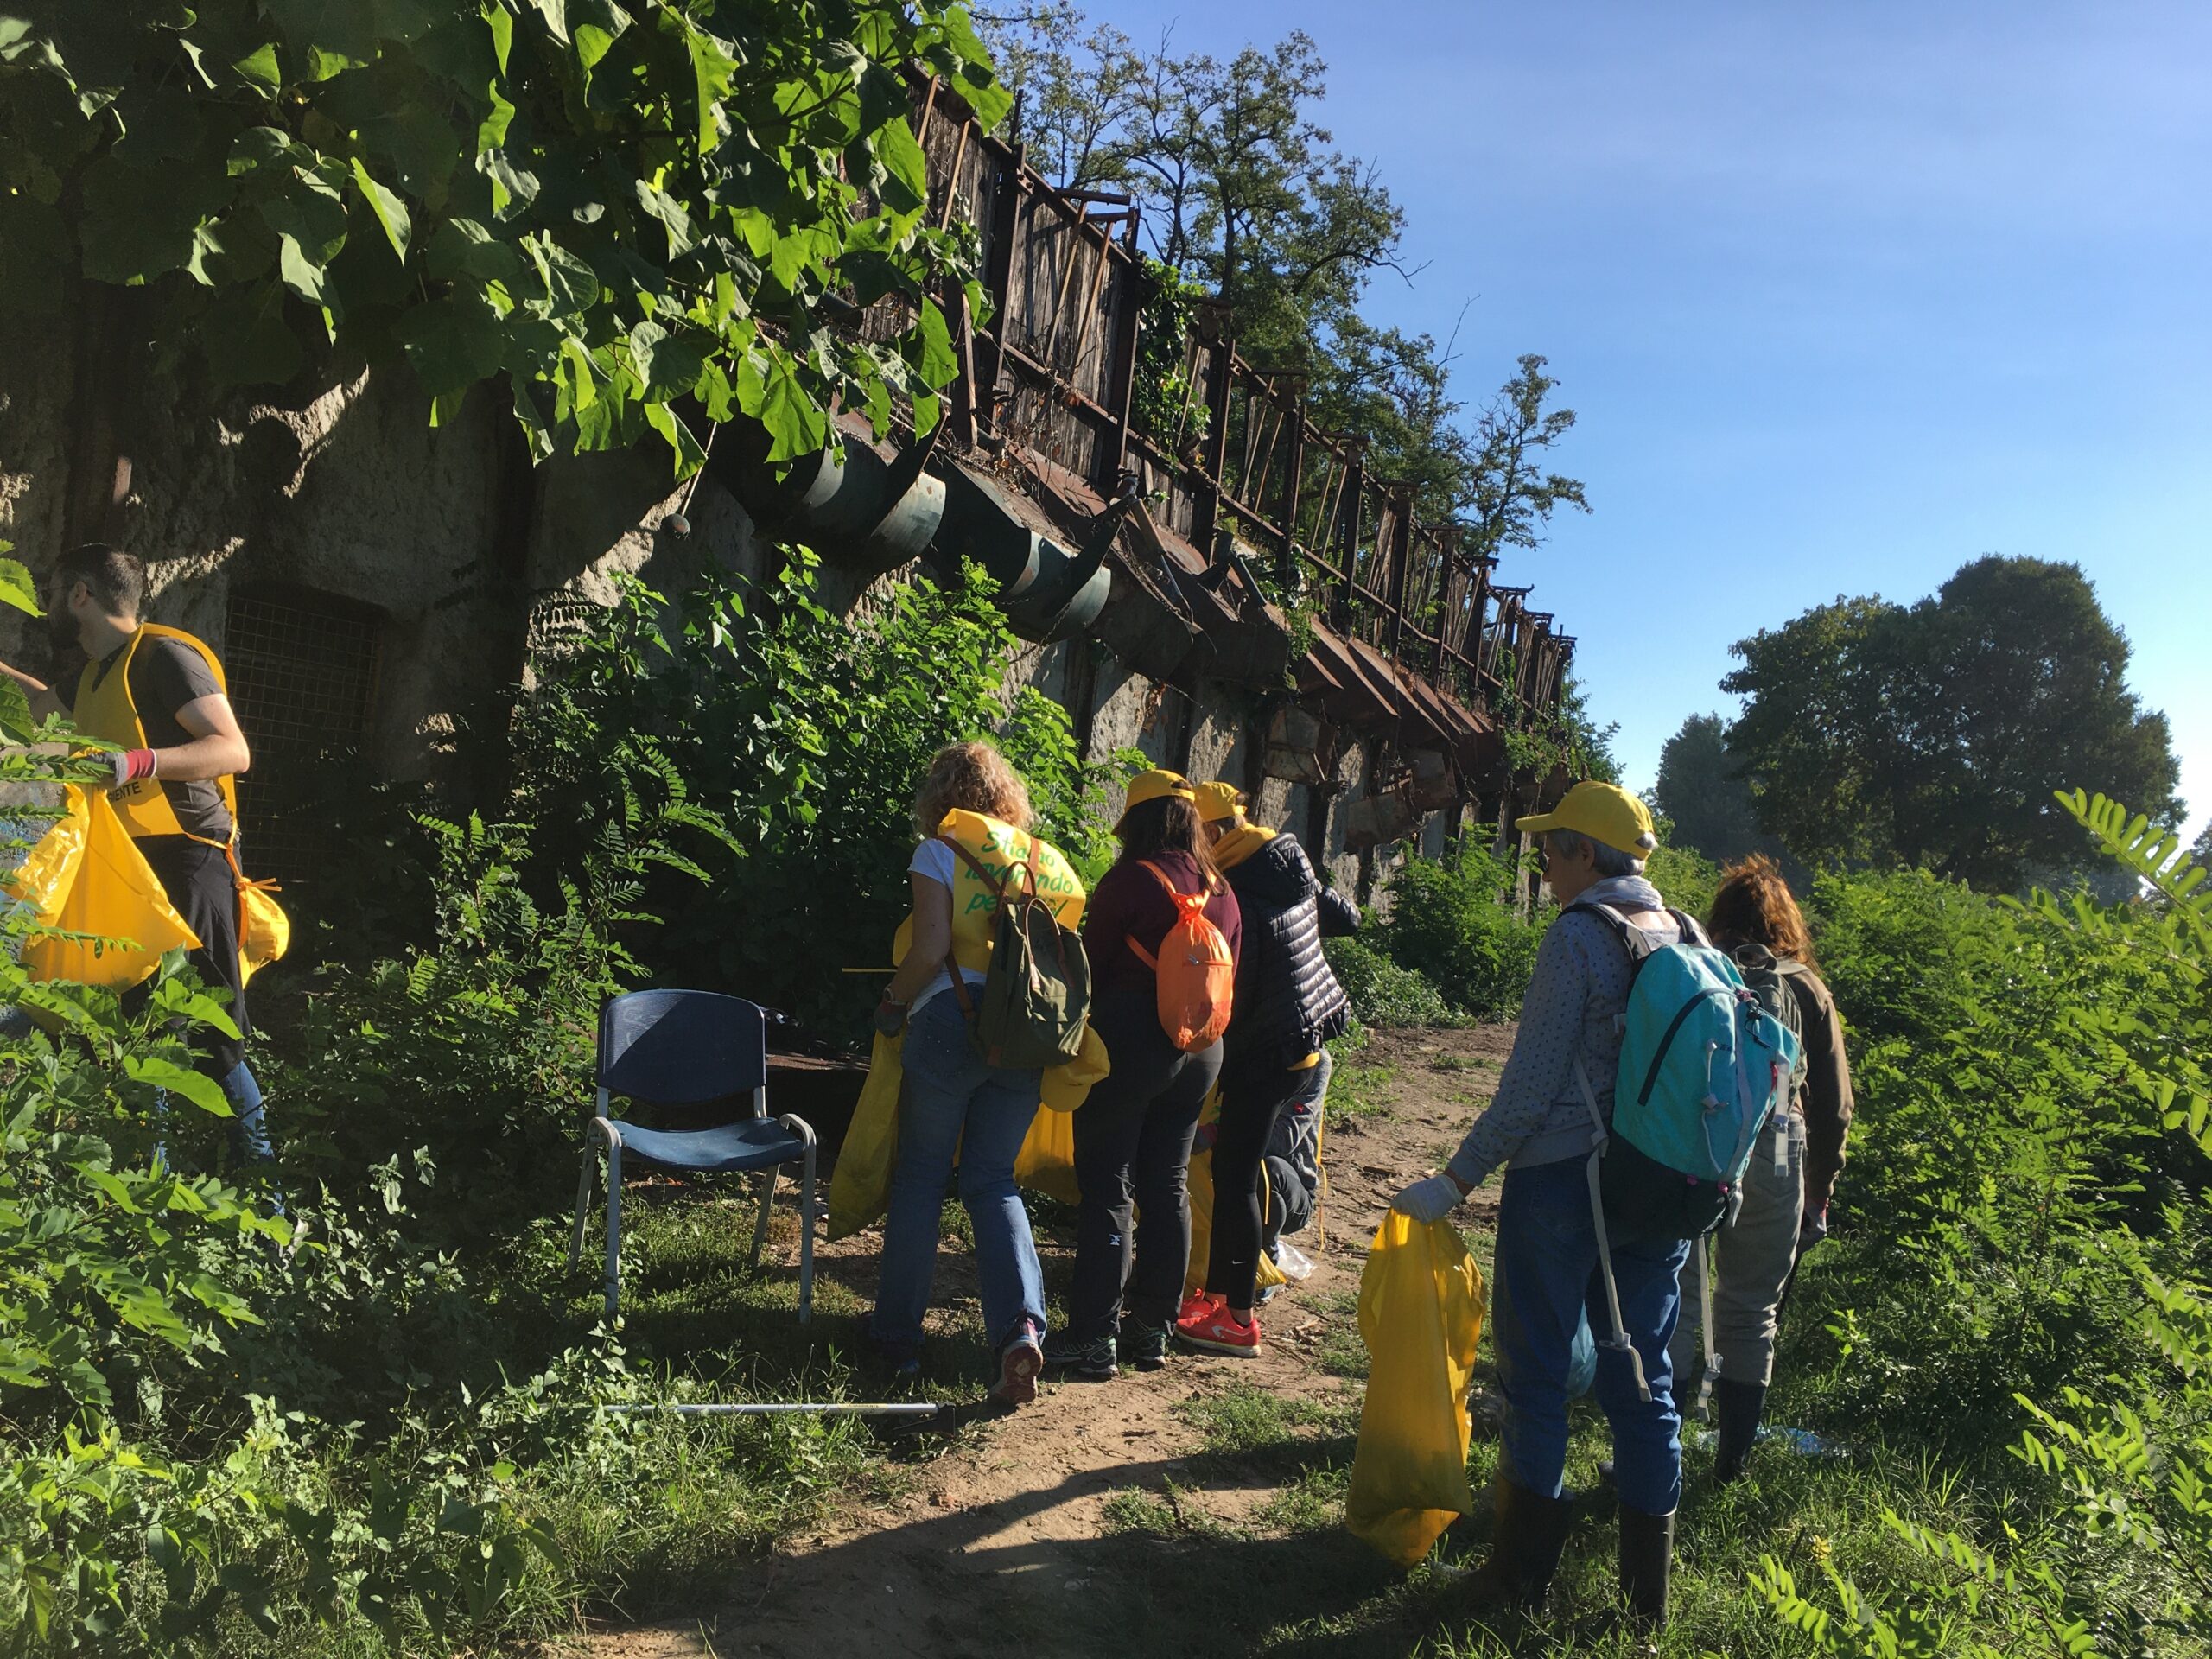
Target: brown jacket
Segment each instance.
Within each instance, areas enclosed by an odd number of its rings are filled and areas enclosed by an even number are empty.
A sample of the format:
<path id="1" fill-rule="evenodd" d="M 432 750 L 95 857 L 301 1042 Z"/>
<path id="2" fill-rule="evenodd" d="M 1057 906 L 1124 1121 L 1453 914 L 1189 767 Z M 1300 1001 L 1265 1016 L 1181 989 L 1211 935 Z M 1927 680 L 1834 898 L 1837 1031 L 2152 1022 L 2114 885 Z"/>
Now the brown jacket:
<path id="1" fill-rule="evenodd" d="M 1826 1209 L 1845 1161 L 1845 1146 L 1855 1106 L 1842 1026 L 1831 991 L 1813 970 L 1793 962 L 1785 964 L 1784 980 L 1798 999 L 1806 1071 L 1797 1103 L 1807 1122 L 1808 1146 L 1804 1175 L 1804 1212 L 1808 1217 Z"/>

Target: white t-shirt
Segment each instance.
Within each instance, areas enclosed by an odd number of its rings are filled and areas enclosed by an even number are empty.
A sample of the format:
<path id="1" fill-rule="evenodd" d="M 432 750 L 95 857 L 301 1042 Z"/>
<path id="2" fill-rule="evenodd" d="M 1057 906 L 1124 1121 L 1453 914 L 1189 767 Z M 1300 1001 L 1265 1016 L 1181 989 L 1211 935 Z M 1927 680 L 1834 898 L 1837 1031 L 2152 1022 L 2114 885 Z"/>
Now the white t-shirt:
<path id="1" fill-rule="evenodd" d="M 950 893 L 957 892 L 957 856 L 950 846 L 938 837 L 919 842 L 910 863 L 909 871 L 936 881 Z M 936 996 L 951 988 L 950 973 L 941 968 L 933 980 L 910 1004 L 909 1015 Z M 986 976 L 963 967 L 961 970 L 963 979 L 969 987 L 981 988 Z"/>

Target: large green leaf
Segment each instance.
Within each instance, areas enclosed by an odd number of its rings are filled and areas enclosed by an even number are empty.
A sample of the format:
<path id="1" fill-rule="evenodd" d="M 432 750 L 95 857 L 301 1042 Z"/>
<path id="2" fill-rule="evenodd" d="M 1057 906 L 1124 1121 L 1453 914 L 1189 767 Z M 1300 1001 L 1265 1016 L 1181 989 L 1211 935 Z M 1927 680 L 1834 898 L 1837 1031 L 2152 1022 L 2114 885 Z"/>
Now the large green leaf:
<path id="1" fill-rule="evenodd" d="M 244 79 L 272 98 L 282 89 L 283 77 L 276 46 L 272 43 L 265 43 L 233 63 L 232 69 Z"/>
<path id="2" fill-rule="evenodd" d="M 566 0 L 524 0 L 525 3 L 543 18 L 547 29 L 556 40 L 565 45 L 569 41 Z"/>
<path id="3" fill-rule="evenodd" d="M 662 224 L 666 230 L 669 256 L 674 261 L 698 245 L 690 216 L 683 206 L 652 181 L 641 179 L 636 181 L 637 200 L 646 213 Z"/>
<path id="4" fill-rule="evenodd" d="M 142 170 L 108 155 L 92 162 L 84 174 L 81 227 L 85 273 L 93 280 L 119 284 L 142 283 L 184 267 L 195 253 L 200 190 L 181 188 L 167 173 Z"/>
<path id="5" fill-rule="evenodd" d="M 511 282 L 524 269 L 524 258 L 514 244 L 494 234 L 489 228 L 473 219 L 455 218 L 441 224 L 423 253 L 425 273 L 433 280 L 446 282 L 468 276 L 486 282 Z"/>
<path id="6" fill-rule="evenodd" d="M 300 296 L 319 305 L 327 302 L 324 270 L 344 245 L 348 230 L 342 199 L 315 175 L 296 171 L 283 193 L 260 203 L 260 215 L 279 238 L 278 270 L 286 285 Z"/>
<path id="7" fill-rule="evenodd" d="M 4 733 L 11 742 L 20 745 L 29 741 L 39 723 L 32 715 L 28 696 L 22 687 L 11 679 L 0 677 L 0 733 Z"/>
<path id="8" fill-rule="evenodd" d="M 501 361 L 503 334 L 496 314 L 480 292 L 457 287 L 438 300 L 409 312 L 394 330 L 415 372 L 433 395 L 461 391 L 496 372 Z"/>
<path id="9" fill-rule="evenodd" d="M 411 221 L 404 202 L 398 194 L 376 181 L 358 156 L 352 161 L 352 171 L 361 194 L 402 262 L 405 261 L 411 233 Z"/>
<path id="10" fill-rule="evenodd" d="M 874 151 L 884 171 L 883 200 L 893 212 L 903 213 L 918 212 L 928 204 L 926 160 L 907 118 L 903 113 L 885 123 L 874 135 Z"/>
<path id="11" fill-rule="evenodd" d="M 712 151 L 719 143 L 721 130 L 715 113 L 730 88 L 740 63 L 729 44 L 709 34 L 686 17 L 683 25 L 686 46 L 694 72 L 698 143 L 702 151 Z"/>
<path id="12" fill-rule="evenodd" d="M 38 600 L 35 582 L 25 566 L 15 559 L 0 557 L 0 601 L 34 617 L 43 616 L 45 613 Z"/>
<path id="13" fill-rule="evenodd" d="M 229 1117 L 235 1114 L 219 1085 L 203 1075 L 162 1058 L 126 1056 L 124 1062 L 126 1073 L 135 1081 L 177 1095 L 214 1116 Z"/>
<path id="14" fill-rule="evenodd" d="M 768 461 L 779 462 L 817 451 L 828 441 L 828 420 L 797 374 L 797 365 L 785 352 L 769 353 L 750 352 L 740 363 L 736 385 L 741 409 L 766 427 L 772 441 Z"/>
<path id="15" fill-rule="evenodd" d="M 218 385 L 226 386 L 285 384 L 299 372 L 307 360 L 300 341 L 283 315 L 283 288 L 271 282 L 251 287 L 235 288 L 221 295 L 198 321 L 191 334 Z"/>
<path id="16" fill-rule="evenodd" d="M 922 301 L 917 338 L 920 348 L 914 365 L 923 385 L 932 391 L 948 385 L 958 374 L 959 364 L 944 315 L 932 300 Z"/>

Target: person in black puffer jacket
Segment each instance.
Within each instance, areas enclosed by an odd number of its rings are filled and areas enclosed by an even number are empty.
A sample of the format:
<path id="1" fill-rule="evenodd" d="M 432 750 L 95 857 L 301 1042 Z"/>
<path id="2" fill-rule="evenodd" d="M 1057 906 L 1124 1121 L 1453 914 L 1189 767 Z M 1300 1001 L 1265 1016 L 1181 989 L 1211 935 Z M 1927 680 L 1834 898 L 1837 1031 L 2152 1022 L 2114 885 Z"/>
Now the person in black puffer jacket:
<path id="1" fill-rule="evenodd" d="M 1322 887 L 1304 849 L 1295 839 L 1246 822 L 1241 792 L 1223 783 L 1198 785 L 1196 800 L 1217 860 L 1237 899 L 1245 930 L 1235 980 L 1234 1014 L 1224 1036 L 1218 1127 L 1212 1158 L 1214 1203 L 1210 1256 L 1204 1289 L 1187 1299 L 1177 1323 L 1177 1337 L 1189 1347 L 1240 1357 L 1257 1356 L 1262 1337 L 1253 1310 L 1263 1227 L 1259 1188 L 1262 1157 L 1279 1117 L 1296 1102 L 1317 1107 L 1328 1075 L 1324 1045 L 1351 1025 L 1350 1002 L 1323 954 L 1321 938 L 1357 931 L 1359 913 L 1342 895 Z"/>

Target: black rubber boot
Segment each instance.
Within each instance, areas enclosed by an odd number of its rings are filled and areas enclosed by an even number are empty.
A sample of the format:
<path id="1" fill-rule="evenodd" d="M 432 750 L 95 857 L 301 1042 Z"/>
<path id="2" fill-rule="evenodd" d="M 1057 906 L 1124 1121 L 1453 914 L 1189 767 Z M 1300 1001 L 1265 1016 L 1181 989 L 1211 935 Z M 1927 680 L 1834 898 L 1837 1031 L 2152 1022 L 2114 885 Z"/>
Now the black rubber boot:
<path id="1" fill-rule="evenodd" d="M 1470 1581 L 1477 1607 L 1513 1611 L 1533 1615 L 1542 1611 L 1563 1552 L 1573 1512 L 1569 1499 L 1542 1497 L 1501 1472 L 1496 1484 L 1493 1535 L 1490 1556 Z"/>
<path id="2" fill-rule="evenodd" d="M 1714 1470 L 1716 1480 L 1724 1484 L 1741 1476 L 1756 1440 L 1768 1390 L 1768 1386 L 1716 1378 L 1714 1394 L 1717 1424 L 1717 1444 Z"/>
<path id="3" fill-rule="evenodd" d="M 1675 1515 L 1652 1516 L 1623 1506 L 1619 1510 L 1618 1572 L 1622 1595 L 1633 1626 L 1645 1633 L 1656 1633 L 1666 1625 Z"/>

